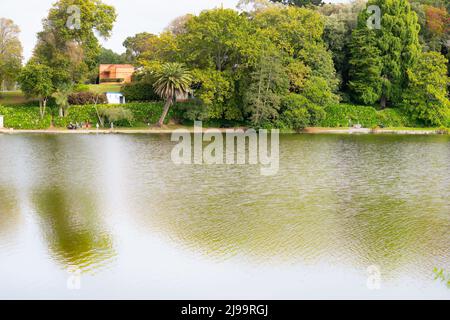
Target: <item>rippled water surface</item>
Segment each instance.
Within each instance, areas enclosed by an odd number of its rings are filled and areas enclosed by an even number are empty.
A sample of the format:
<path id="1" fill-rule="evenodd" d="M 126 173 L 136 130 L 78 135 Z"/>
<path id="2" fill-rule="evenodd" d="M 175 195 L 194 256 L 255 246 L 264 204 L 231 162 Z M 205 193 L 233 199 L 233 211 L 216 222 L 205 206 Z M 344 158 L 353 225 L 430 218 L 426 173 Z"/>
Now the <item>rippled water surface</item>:
<path id="1" fill-rule="evenodd" d="M 434 280 L 433 268 L 444 268 L 450 273 L 450 142 L 449 136 L 287 135 L 280 138 L 280 169 L 277 175 L 268 177 L 260 176 L 260 166 L 174 166 L 169 157 L 174 144 L 167 135 L 116 135 L 94 136 L 62 135 L 0 135 L 0 298 L 250 298 L 450 298 L 450 290 L 443 283 Z M 379 272 L 380 290 L 369 290 L 367 283 L 374 265 Z"/>

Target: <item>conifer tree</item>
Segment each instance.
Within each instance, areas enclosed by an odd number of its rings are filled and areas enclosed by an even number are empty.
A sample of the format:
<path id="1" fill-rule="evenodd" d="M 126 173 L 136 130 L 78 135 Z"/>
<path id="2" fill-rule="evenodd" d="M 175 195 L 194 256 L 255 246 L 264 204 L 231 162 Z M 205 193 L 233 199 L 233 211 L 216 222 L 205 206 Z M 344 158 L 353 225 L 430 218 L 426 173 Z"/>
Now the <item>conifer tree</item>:
<path id="1" fill-rule="evenodd" d="M 375 13 L 368 10 L 362 10 L 358 20 L 358 26 L 353 33 L 351 54 L 350 87 L 353 97 L 359 102 L 369 104 L 380 103 L 381 108 L 385 108 L 388 103 L 400 103 L 402 91 L 408 86 L 407 70 L 413 66 L 422 50 L 419 41 L 419 32 L 420 28 L 416 14 L 411 9 L 408 0 L 370 0 L 367 6 L 377 6 L 380 10 L 380 29 L 374 25 L 370 25 L 371 19 Z"/>

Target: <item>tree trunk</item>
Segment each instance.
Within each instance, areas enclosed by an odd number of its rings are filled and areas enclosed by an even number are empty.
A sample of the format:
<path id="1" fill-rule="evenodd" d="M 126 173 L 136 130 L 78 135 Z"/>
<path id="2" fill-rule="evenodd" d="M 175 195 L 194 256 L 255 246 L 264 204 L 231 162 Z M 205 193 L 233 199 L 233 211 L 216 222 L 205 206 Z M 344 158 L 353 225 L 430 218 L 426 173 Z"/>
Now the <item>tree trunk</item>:
<path id="1" fill-rule="evenodd" d="M 39 107 L 41 121 L 44 117 L 45 113 L 45 109 L 46 101 L 45 99 L 41 99 L 40 101 L 39 99 Z"/>
<path id="2" fill-rule="evenodd" d="M 46 110 L 47 98 L 42 99 L 42 102 L 40 102 L 40 111 L 41 119 L 43 119 L 45 115 Z"/>
<path id="3" fill-rule="evenodd" d="M 173 102 L 173 99 L 167 99 L 166 104 L 165 102 L 163 113 L 159 121 L 158 122 L 157 126 L 161 128 L 163 126 L 164 122 L 164 121 Z"/>
<path id="4" fill-rule="evenodd" d="M 380 106 L 382 110 L 386 108 L 387 100 L 386 96 L 384 94 L 381 98 L 380 102 Z"/>

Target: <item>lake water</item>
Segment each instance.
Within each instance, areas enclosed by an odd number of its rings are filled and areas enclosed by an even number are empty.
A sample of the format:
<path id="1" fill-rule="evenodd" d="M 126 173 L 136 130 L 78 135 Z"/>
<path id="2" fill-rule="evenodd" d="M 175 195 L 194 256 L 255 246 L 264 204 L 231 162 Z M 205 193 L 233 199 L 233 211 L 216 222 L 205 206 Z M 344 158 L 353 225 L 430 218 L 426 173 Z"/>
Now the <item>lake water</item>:
<path id="1" fill-rule="evenodd" d="M 450 290 L 444 283 L 434 280 L 433 268 L 443 268 L 450 272 L 450 136 L 345 135 L 284 135 L 280 137 L 280 168 L 277 176 L 260 176 L 260 167 L 249 165 L 231 166 L 175 165 L 169 160 L 173 144 L 168 135 L 0 135 L 0 298 L 89 298 L 203 299 L 398 298 L 450 298 Z"/>

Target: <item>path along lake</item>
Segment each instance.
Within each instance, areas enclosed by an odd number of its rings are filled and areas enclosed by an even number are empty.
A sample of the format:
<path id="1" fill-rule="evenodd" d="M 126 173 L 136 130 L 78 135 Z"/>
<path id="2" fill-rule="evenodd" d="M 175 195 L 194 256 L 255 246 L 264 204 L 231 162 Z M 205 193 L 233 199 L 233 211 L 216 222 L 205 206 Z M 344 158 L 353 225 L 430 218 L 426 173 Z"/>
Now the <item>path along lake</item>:
<path id="1" fill-rule="evenodd" d="M 73 135 L 0 135 L 0 298 L 50 298 L 241 299 L 357 298 L 450 298 L 450 290 L 444 283 L 434 280 L 433 268 L 445 268 L 450 274 L 450 136 L 354 135 L 281 135 L 280 140 L 280 169 L 275 176 L 261 176 L 259 165 L 195 165 L 175 166 L 170 157 L 174 144 L 168 135 Z M 372 290 L 371 283 L 379 283 L 379 290 Z"/>

